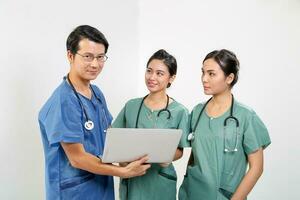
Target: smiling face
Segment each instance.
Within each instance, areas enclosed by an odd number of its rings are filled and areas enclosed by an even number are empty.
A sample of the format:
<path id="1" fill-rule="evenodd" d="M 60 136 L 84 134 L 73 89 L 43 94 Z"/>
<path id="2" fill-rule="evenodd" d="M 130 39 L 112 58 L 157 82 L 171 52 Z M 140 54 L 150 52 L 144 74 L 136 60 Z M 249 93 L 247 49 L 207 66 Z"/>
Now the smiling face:
<path id="1" fill-rule="evenodd" d="M 204 89 L 204 93 L 207 95 L 217 95 L 231 89 L 230 85 L 233 80 L 234 75 L 232 73 L 228 76 L 225 76 L 224 72 L 223 71 L 219 65 L 214 59 L 211 58 L 204 61 L 202 69 L 202 76 L 201 78 Z"/>
<path id="2" fill-rule="evenodd" d="M 100 58 L 101 56 L 105 55 L 105 47 L 103 44 L 97 43 L 87 39 L 82 39 L 79 43 L 79 48 L 76 54 L 72 54 L 69 50 L 68 53 L 68 59 L 70 63 L 71 67 L 70 73 L 78 79 L 79 79 L 85 82 L 88 82 L 97 78 L 97 77 L 102 70 L 104 65 L 104 62 L 99 59 L 99 60 L 95 59 L 91 61 L 86 61 L 85 57 L 92 56 Z"/>
<path id="3" fill-rule="evenodd" d="M 162 60 L 154 59 L 148 64 L 145 75 L 145 82 L 148 89 L 150 93 L 155 93 L 163 91 L 165 91 L 169 83 L 172 83 L 175 77 L 175 74 L 174 76 L 170 76 L 170 74 L 168 68 L 164 63 Z"/>

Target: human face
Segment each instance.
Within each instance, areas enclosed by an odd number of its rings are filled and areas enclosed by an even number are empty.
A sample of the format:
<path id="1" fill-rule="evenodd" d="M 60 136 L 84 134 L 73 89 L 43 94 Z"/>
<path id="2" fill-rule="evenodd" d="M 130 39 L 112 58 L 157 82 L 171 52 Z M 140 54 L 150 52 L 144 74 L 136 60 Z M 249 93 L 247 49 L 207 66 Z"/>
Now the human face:
<path id="1" fill-rule="evenodd" d="M 102 70 L 104 65 L 104 61 L 99 61 L 95 58 L 93 61 L 89 62 L 85 61 L 83 57 L 84 56 L 88 55 L 92 55 L 95 57 L 97 57 L 105 55 L 105 46 L 102 44 L 91 41 L 87 39 L 84 39 L 79 42 L 79 49 L 75 55 L 68 51 L 68 58 L 71 66 L 71 70 L 70 73 L 77 78 L 83 81 L 87 81 L 88 82 L 97 78 L 97 77 Z"/>
<path id="2" fill-rule="evenodd" d="M 219 65 L 215 60 L 210 58 L 204 61 L 202 69 L 202 78 L 201 76 L 203 86 L 204 88 L 204 93 L 207 95 L 216 95 L 224 92 L 228 90 L 230 90 L 230 83 L 231 83 L 233 79 L 232 74 L 226 77 L 224 73 Z"/>
<path id="3" fill-rule="evenodd" d="M 170 76 L 170 74 L 168 70 L 168 68 L 163 62 L 163 61 L 157 59 L 153 59 L 148 65 L 146 70 L 145 77 L 145 82 L 147 87 L 150 92 L 151 93 L 155 93 L 163 91 L 165 91 L 168 85 L 168 83 L 172 83 L 175 77 L 176 76 Z"/>

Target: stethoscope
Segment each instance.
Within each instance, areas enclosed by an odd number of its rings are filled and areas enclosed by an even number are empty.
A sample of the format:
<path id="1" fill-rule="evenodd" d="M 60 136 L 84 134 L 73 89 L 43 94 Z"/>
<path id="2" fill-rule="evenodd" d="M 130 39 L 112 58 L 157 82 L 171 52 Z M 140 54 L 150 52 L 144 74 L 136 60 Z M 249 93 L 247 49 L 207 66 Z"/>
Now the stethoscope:
<path id="1" fill-rule="evenodd" d="M 238 151 L 237 146 L 238 148 L 238 144 L 239 126 L 239 120 L 235 117 L 233 116 L 233 112 L 234 98 L 232 94 L 232 99 L 230 111 L 230 116 L 229 116 L 226 118 L 225 118 L 223 126 L 224 128 L 224 152 L 236 152 Z M 226 128 L 228 120 L 230 120 L 231 119 L 236 122 L 235 123 L 236 127 L 235 144 L 233 149 L 228 148 L 225 144 L 226 134 Z M 200 118 L 208 103 L 212 98 L 212 96 L 204 105 L 198 116 L 196 123 L 192 131 L 188 136 L 188 141 L 193 141 L 195 138 L 195 132 L 200 120 Z"/>
<path id="2" fill-rule="evenodd" d="M 79 102 L 84 114 L 86 120 L 84 124 L 85 129 L 90 131 L 91 130 L 94 128 L 94 123 L 89 117 L 79 96 L 76 90 L 69 77 L 69 74 L 67 74 L 67 79 L 72 89 L 72 90 L 76 96 Z M 97 100 L 101 103 L 100 99 L 96 96 L 95 92 L 91 86 L 90 87 L 90 88 L 93 94 L 97 99 Z"/>
<path id="3" fill-rule="evenodd" d="M 167 95 L 166 94 L 167 98 L 167 102 L 165 108 L 164 108 L 160 110 L 159 111 L 157 115 L 158 118 L 162 112 L 167 112 L 168 114 L 167 120 L 168 119 L 172 118 L 171 117 L 171 113 L 169 109 L 168 110 L 169 100 L 169 96 Z M 140 104 L 137 115 L 136 120 L 135 128 L 138 128 L 139 114 L 140 116 L 141 109 L 145 99 L 146 99 L 148 95 L 147 95 L 145 96 L 144 96 Z"/>
<path id="4" fill-rule="evenodd" d="M 157 117 L 159 117 L 162 112 L 167 112 L 168 114 L 167 120 L 168 119 L 172 118 L 171 117 L 171 113 L 169 109 L 168 110 L 169 100 L 169 96 L 167 95 L 166 94 L 167 98 L 167 102 L 165 108 L 161 109 L 157 114 Z M 138 128 L 138 123 L 140 114 L 142 107 L 143 104 L 145 99 L 146 99 L 148 95 L 144 96 L 140 104 L 137 115 L 136 120 L 135 128 Z M 126 188 L 126 199 L 128 199 L 129 193 L 129 179 L 123 179 L 125 180 Z"/>

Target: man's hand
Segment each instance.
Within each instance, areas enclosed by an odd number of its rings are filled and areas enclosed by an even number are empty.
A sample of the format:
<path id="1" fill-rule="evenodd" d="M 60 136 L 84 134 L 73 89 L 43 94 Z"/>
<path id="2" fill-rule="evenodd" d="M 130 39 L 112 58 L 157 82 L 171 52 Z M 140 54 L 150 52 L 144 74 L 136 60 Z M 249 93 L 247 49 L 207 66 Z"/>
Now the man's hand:
<path id="1" fill-rule="evenodd" d="M 148 169 L 152 166 L 150 164 L 146 164 L 149 158 L 146 156 L 145 156 L 141 158 L 128 164 L 125 168 L 124 166 L 124 172 L 122 178 L 129 178 L 137 176 L 141 176 L 145 174 L 147 169 Z"/>

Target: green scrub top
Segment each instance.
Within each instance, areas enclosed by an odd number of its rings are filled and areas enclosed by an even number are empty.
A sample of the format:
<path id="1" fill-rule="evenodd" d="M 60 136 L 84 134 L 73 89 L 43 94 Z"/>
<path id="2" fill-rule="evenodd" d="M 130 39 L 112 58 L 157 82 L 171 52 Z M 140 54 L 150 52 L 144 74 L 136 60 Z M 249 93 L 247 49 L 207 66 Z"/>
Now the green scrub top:
<path id="1" fill-rule="evenodd" d="M 187 171 L 179 191 L 179 200 L 224 200 L 229 199 L 233 194 L 246 173 L 247 167 L 247 156 L 262 147 L 264 150 L 271 142 L 267 129 L 261 120 L 253 110 L 235 101 L 233 106 L 233 116 L 239 120 L 239 129 L 237 129 L 234 120 L 228 120 L 224 139 L 224 121 L 230 114 L 230 109 L 221 116 L 214 118 L 208 116 L 205 110 L 202 114 L 195 132 L 195 139 L 191 142 L 193 163 L 187 166 Z M 191 114 L 191 127 L 194 128 L 197 119 L 204 104 L 197 105 L 193 110 Z M 224 152 L 225 147 L 230 149 L 234 149 L 236 142 L 236 131 L 238 131 L 237 152 Z"/>
<path id="2" fill-rule="evenodd" d="M 176 186 L 177 176 L 173 165 L 171 164 L 167 167 L 162 167 L 158 164 L 152 164 L 150 168 L 145 175 L 128 179 L 121 179 L 120 184 L 120 199 L 123 200 L 128 198 L 130 200 L 176 200 Z M 138 128 L 155 128 L 178 129 L 184 130 L 178 147 L 186 147 L 190 145 L 186 139 L 189 131 L 189 112 L 184 106 L 174 100 L 174 101 L 169 104 L 168 108 L 171 113 L 171 118 L 167 119 L 169 113 L 165 111 L 160 113 L 159 117 L 157 117 L 159 110 L 155 110 L 153 111 L 143 104 L 140 112 L 138 124 Z M 116 128 L 135 128 L 139 107 L 143 98 L 137 98 L 128 101 L 115 120 L 112 126 Z"/>

